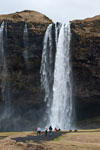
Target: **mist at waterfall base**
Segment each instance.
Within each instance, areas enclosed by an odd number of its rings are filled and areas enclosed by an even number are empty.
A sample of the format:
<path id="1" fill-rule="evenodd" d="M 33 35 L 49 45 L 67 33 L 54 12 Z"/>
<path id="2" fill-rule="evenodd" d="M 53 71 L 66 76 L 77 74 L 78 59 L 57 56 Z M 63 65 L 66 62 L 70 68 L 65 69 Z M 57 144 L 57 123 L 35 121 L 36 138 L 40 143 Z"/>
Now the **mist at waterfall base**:
<path id="1" fill-rule="evenodd" d="M 55 24 L 49 25 L 47 30 L 45 34 L 44 41 L 43 51 L 42 55 L 41 72 L 41 79 L 42 87 L 44 90 L 45 95 L 44 97 L 44 101 L 46 104 L 46 109 L 44 117 L 45 125 L 45 127 L 49 127 L 47 126 L 52 125 L 53 128 L 59 128 L 64 130 L 65 129 L 69 130 L 69 129 L 73 128 L 73 119 L 74 121 L 73 112 L 72 93 L 72 83 L 71 79 L 72 73 L 71 69 L 70 56 L 70 36 L 71 38 L 70 29 L 70 25 L 69 25 L 57 23 Z"/>

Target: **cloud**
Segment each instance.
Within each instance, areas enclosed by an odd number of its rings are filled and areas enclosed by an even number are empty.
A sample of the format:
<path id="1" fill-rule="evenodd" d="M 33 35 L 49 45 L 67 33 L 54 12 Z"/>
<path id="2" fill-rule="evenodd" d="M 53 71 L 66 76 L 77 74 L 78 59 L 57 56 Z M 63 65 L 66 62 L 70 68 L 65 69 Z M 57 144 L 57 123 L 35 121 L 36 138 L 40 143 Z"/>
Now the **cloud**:
<path id="1" fill-rule="evenodd" d="M 81 19 L 89 17 L 94 17 L 92 16 L 98 15 L 100 14 L 100 10 L 99 5 L 100 7 L 100 1 L 98 0 L 79 0 L 26 0 L 28 1 L 22 0 L 4 0 L 0 2 L 0 14 L 5 13 L 10 13 L 18 11 L 27 10 L 25 9 L 35 10 L 40 12 L 46 15 L 52 19 L 56 22 L 56 21 L 67 22 L 68 20 Z"/>

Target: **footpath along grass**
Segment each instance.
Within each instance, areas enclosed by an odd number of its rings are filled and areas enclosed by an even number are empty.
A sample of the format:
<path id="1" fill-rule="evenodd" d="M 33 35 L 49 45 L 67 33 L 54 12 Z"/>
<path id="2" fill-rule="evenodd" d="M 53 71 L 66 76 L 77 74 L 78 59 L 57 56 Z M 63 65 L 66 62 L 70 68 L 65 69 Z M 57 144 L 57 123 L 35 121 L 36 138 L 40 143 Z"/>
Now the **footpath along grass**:
<path id="1" fill-rule="evenodd" d="M 78 132 L 71 131 L 73 132 L 65 131 L 61 131 L 61 134 L 58 134 L 57 132 L 53 132 L 53 137 L 49 137 L 49 134 L 46 138 L 43 131 L 41 136 L 36 136 L 36 132 L 0 132 L 0 150 L 36 150 L 100 150 L 100 129 L 92 129 L 90 130 L 78 130 Z M 57 133 L 57 136 L 55 136 L 56 134 Z"/>

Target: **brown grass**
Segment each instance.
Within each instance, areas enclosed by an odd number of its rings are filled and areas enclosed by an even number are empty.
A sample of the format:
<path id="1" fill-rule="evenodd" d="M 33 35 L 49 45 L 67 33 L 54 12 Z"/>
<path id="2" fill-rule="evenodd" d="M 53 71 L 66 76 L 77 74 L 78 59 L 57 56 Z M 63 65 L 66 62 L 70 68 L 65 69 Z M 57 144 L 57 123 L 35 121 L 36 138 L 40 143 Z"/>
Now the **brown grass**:
<path id="1" fill-rule="evenodd" d="M 77 132 L 72 132 L 64 133 L 63 131 L 63 135 L 53 140 L 49 141 L 45 141 L 35 142 L 32 140 L 25 141 L 23 142 L 19 142 L 15 140 L 12 139 L 15 137 L 22 137 L 33 136 L 33 134 L 32 132 L 10 132 L 0 133 L 0 136 L 8 136 L 3 139 L 0 140 L 0 150 L 100 150 L 100 129 L 96 129 L 98 130 L 81 130 Z M 36 135 L 36 133 L 34 133 L 35 137 Z"/>
<path id="2" fill-rule="evenodd" d="M 100 20 L 100 15 L 98 15 L 91 18 L 87 18 L 82 20 L 73 20 L 72 23 L 78 23 L 91 22 L 96 20 Z"/>
<path id="3" fill-rule="evenodd" d="M 32 11 L 26 10 L 25 11 L 13 13 L 11 14 L 0 15 L 0 20 L 12 20 L 13 22 L 22 21 L 31 22 L 34 23 L 32 22 L 37 23 L 52 23 L 52 20 L 51 20 L 43 14 L 40 13 L 36 11 Z"/>

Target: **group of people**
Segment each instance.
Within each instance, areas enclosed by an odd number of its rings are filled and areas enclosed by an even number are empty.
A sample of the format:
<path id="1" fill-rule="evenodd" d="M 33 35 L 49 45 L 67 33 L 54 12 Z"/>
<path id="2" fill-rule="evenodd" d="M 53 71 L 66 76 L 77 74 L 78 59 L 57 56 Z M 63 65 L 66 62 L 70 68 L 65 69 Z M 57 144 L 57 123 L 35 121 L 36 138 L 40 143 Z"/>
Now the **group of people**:
<path id="1" fill-rule="evenodd" d="M 49 129 L 49 136 L 53 135 L 52 134 L 52 126 L 50 126 Z M 48 131 L 47 127 L 45 131 L 45 136 L 47 136 Z"/>
<path id="2" fill-rule="evenodd" d="M 47 127 L 45 130 L 45 136 L 47 136 L 48 134 L 48 132 L 50 137 L 51 135 L 52 137 L 52 130 L 53 130 L 52 126 L 49 126 L 49 132 L 48 131 Z M 37 130 L 37 135 L 41 135 L 41 128 L 40 127 L 36 127 L 35 130 L 36 132 Z M 56 131 L 60 131 L 60 129 L 57 130 L 56 126 L 54 130 Z"/>

